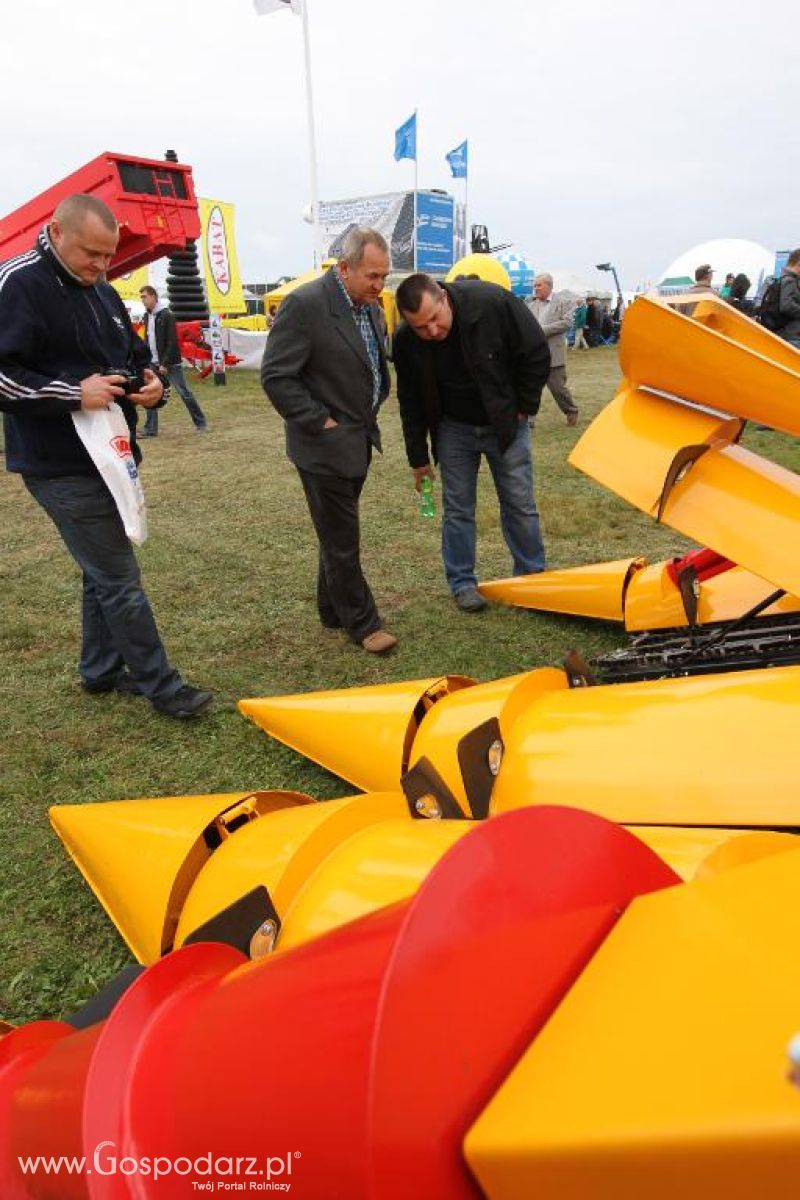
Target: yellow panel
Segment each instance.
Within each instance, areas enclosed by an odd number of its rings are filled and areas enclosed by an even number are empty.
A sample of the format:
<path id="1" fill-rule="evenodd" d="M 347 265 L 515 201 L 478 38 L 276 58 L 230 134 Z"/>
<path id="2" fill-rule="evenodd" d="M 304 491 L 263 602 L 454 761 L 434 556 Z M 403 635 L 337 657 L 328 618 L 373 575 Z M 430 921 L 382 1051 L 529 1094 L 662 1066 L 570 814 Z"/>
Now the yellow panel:
<path id="1" fill-rule="evenodd" d="M 628 579 L 645 565 L 645 559 L 620 560 L 479 583 L 478 589 L 487 599 L 524 608 L 557 612 L 613 621 L 623 621 L 623 599 Z"/>
<path id="2" fill-rule="evenodd" d="M 366 826 L 392 818 L 410 818 L 405 797 L 399 793 L 370 793 L 277 812 L 244 825 L 216 849 L 197 877 L 185 900 L 174 943 L 179 946 L 186 937 L 220 911 L 260 884 L 267 888 L 279 915 L 283 916 L 296 894 L 319 864 L 339 843 Z"/>
<path id="3" fill-rule="evenodd" d="M 620 363 L 625 378 L 632 387 L 649 386 L 748 419 L 764 423 L 796 435 L 800 434 L 800 351 L 791 355 L 785 342 L 778 349 L 779 363 L 772 348 L 779 339 L 768 339 L 768 356 L 726 336 L 654 299 L 640 296 L 627 310 L 623 324 L 620 345 Z M 793 369 L 785 364 L 787 360 L 795 364 Z"/>
<path id="4" fill-rule="evenodd" d="M 691 827 L 660 827 L 629 825 L 628 829 L 646 844 L 684 880 L 706 877 L 719 871 L 742 865 L 771 854 L 797 850 L 800 845 L 795 835 L 785 833 Z"/>
<path id="5" fill-rule="evenodd" d="M 800 371 L 800 352 L 777 334 L 772 332 L 717 297 L 705 297 L 696 304 L 691 316 L 693 320 L 777 363 L 795 372 Z"/>
<path id="6" fill-rule="evenodd" d="M 796 595 L 800 592 L 800 476 L 764 459 L 739 445 L 710 450 L 691 466 L 670 492 L 662 514 L 662 522 L 738 563 L 762 578 Z"/>
<path id="7" fill-rule="evenodd" d="M 278 944 L 280 950 L 288 949 L 374 910 L 411 896 L 434 865 L 452 845 L 475 826 L 470 821 L 394 820 L 374 825 L 354 835 L 331 852 L 311 876 L 286 913 Z"/>
<path id="8" fill-rule="evenodd" d="M 787 1078 L 786 1046 L 799 1027 L 800 961 L 800 851 L 772 856 L 735 871 L 641 897 L 633 902 L 466 1136 L 466 1158 L 489 1200 L 700 1200 L 792 1196 L 800 1173 L 800 1091 Z"/>
<path id="9" fill-rule="evenodd" d="M 49 813 L 53 827 L 86 880 L 136 957 L 142 962 L 151 962 L 160 956 L 165 923 L 176 878 L 204 830 L 219 813 L 251 793 L 238 793 L 143 799 L 76 806 L 53 806 Z M 208 849 L 201 848 L 192 867 L 197 872 L 208 856 Z"/>
<path id="10" fill-rule="evenodd" d="M 687 622 L 680 594 L 667 571 L 667 563 L 661 562 L 644 568 L 633 576 L 626 594 L 625 611 L 626 630 L 635 631 L 685 626 Z M 736 566 L 699 583 L 697 623 L 702 624 L 736 619 L 759 603 L 775 590 L 774 586 L 741 567 Z M 760 616 L 799 611 L 800 601 L 795 597 L 787 595 L 768 607 Z"/>
<path id="11" fill-rule="evenodd" d="M 573 448 L 568 462 L 646 513 L 655 515 L 669 469 L 678 451 L 688 446 L 734 439 L 740 427 L 738 420 L 711 415 L 678 403 L 629 388 L 623 385 L 615 397 L 599 414 Z"/>
<path id="12" fill-rule="evenodd" d="M 760 827 L 797 825 L 798 819 L 796 743 L 800 714 L 800 667 L 789 667 L 546 692 L 531 703 L 517 718 L 505 740 L 505 753 L 492 798 L 492 811 L 501 812 L 535 803 L 577 805 L 621 823 Z"/>
<path id="13" fill-rule="evenodd" d="M 365 791 L 389 791 L 397 789 L 407 764 L 410 747 L 416 728 L 415 710 L 426 697 L 437 699 L 449 693 L 472 685 L 474 681 L 463 676 L 437 677 L 390 684 L 239 700 L 238 709 L 273 737 Z"/>
<path id="14" fill-rule="evenodd" d="M 457 800 L 466 815 L 470 812 L 457 755 L 459 739 L 492 717 L 498 717 L 509 695 L 527 675 L 521 674 L 473 686 L 448 695 L 431 707 L 422 720 L 415 736 L 410 753 L 409 766 L 413 767 L 422 757 L 426 757 L 433 765 Z"/>

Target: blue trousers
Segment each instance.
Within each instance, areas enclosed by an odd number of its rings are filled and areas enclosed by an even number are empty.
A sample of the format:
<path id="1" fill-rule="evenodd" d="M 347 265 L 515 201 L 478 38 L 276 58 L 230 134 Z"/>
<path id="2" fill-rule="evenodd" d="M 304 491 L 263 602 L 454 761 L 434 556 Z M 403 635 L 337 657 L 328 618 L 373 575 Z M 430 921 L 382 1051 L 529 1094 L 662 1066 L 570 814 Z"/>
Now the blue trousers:
<path id="1" fill-rule="evenodd" d="M 475 585 L 476 527 L 475 521 L 477 478 L 482 456 L 488 461 L 499 501 L 501 528 L 513 561 L 513 574 L 519 575 L 542 571 L 545 567 L 545 557 L 535 500 L 529 424 L 522 419 L 512 445 L 502 454 L 491 426 L 472 426 L 444 417 L 437 429 L 437 447 L 443 499 L 442 552 L 447 582 L 453 594 Z"/>
<path id="2" fill-rule="evenodd" d="M 138 563 L 111 495 L 99 475 L 45 478 L 23 477 L 27 489 L 52 519 L 65 545 L 83 573 L 82 646 L 79 668 L 82 679 L 90 684 L 113 680 L 126 666 L 147 699 L 168 699 L 184 684 L 180 674 L 171 667 L 142 584 Z"/>
<path id="3" fill-rule="evenodd" d="M 177 391 L 186 407 L 196 428 L 206 428 L 207 420 L 200 406 L 186 381 L 182 365 L 178 364 L 167 369 L 171 387 Z M 147 414 L 144 427 L 145 434 L 152 436 L 157 435 L 159 422 L 158 415 L 159 410 L 155 408 L 146 409 Z"/>

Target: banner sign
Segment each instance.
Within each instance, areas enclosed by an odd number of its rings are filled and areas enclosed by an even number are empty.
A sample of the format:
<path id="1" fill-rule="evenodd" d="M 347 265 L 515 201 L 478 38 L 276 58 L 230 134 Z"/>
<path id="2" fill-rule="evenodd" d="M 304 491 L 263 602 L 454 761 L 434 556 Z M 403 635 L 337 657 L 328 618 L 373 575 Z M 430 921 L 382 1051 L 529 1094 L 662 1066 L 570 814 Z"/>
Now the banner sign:
<path id="1" fill-rule="evenodd" d="M 123 300 L 140 302 L 140 289 L 150 283 L 148 266 L 143 266 L 112 280 L 111 284 Z"/>
<path id="2" fill-rule="evenodd" d="M 427 192 L 417 192 L 417 268 L 421 271 L 437 274 L 446 273 L 453 264 L 454 236 L 454 202 L 451 196 Z"/>
<path id="3" fill-rule="evenodd" d="M 200 198 L 198 202 L 201 219 L 202 268 L 204 272 L 209 311 L 220 313 L 241 313 L 247 311 L 236 249 L 234 229 L 234 206 L 228 203 Z"/>
<path id="4" fill-rule="evenodd" d="M 386 239 L 390 249 L 391 268 L 393 272 L 412 272 L 414 268 L 414 192 L 408 191 L 356 198 L 334 202 L 322 202 L 319 206 L 320 237 L 324 258 L 339 258 L 345 235 L 353 228 L 366 226 L 377 229 Z M 445 274 L 453 264 L 454 206 L 452 196 L 421 191 L 417 195 L 417 265 L 419 269 Z"/>

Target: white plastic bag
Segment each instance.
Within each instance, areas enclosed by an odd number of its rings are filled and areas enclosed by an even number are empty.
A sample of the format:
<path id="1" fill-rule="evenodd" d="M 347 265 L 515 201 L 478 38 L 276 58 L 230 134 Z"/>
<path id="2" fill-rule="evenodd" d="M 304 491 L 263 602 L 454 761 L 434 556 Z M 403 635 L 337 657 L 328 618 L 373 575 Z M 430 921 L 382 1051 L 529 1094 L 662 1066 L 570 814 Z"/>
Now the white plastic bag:
<path id="1" fill-rule="evenodd" d="M 137 545 L 143 544 L 147 536 L 147 524 L 145 498 L 138 470 L 131 449 L 129 428 L 119 405 L 111 401 L 106 409 L 82 410 L 71 413 L 78 434 L 107 486 L 118 508 L 127 536 Z"/>

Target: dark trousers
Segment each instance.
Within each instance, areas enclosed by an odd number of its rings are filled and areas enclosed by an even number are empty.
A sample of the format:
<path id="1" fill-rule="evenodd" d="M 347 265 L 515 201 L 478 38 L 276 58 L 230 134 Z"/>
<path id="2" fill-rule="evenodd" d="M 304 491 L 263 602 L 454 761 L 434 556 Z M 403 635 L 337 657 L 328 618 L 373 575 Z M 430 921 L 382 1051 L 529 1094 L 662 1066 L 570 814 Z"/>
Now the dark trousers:
<path id="1" fill-rule="evenodd" d="M 319 544 L 319 561 L 317 595 L 317 607 L 322 624 L 330 628 L 343 628 L 354 642 L 358 642 L 382 626 L 371 591 L 362 571 L 360 557 L 359 499 L 366 477 L 351 478 L 311 473 L 298 469 Z"/>
<path id="2" fill-rule="evenodd" d="M 148 699 L 169 699 L 183 683 L 181 676 L 170 665 L 148 600 L 143 590 L 138 563 L 112 497 L 99 475 L 49 478 L 23 477 L 27 489 L 52 519 L 69 552 L 83 572 L 82 647 L 79 670 L 84 681 L 91 684 L 114 679 L 126 666 Z"/>

